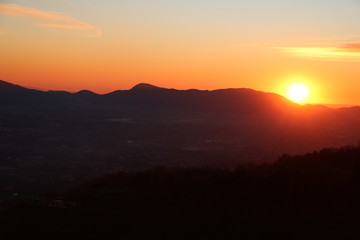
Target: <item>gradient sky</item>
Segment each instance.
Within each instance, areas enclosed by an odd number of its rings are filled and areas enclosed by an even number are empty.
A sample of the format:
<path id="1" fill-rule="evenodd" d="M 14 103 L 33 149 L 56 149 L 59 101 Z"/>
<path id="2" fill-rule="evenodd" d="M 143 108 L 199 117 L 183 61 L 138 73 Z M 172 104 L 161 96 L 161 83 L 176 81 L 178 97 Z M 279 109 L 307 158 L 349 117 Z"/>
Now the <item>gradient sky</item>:
<path id="1" fill-rule="evenodd" d="M 45 90 L 49 89 L 75 91 L 87 89 L 100 93 L 104 93 L 119 89 L 128 89 L 140 82 L 146 82 L 163 87 L 183 89 L 195 88 L 202 89 L 233 88 L 246 87 L 264 91 L 285 94 L 287 86 L 294 82 L 302 82 L 309 85 L 311 89 L 310 103 L 341 104 L 360 105 L 360 0 L 354 0 L 100 0 L 22 0 L 6 1 L 0 0 L 0 79 L 25 86 Z"/>

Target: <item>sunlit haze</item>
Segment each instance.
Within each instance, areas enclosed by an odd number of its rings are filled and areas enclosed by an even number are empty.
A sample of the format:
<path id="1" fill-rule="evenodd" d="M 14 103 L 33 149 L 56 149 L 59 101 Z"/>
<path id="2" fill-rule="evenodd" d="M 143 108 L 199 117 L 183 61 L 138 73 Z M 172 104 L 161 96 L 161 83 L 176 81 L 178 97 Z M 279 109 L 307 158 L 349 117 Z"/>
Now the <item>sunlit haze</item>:
<path id="1" fill-rule="evenodd" d="M 355 0 L 216 0 L 124 0 L 120 1 L 110 0 L 52 1 L 46 0 L 5 0 L 0 3 L 0 53 L 0 79 L 31 88 L 75 91 L 87 89 L 101 94 L 120 89 L 128 89 L 140 82 L 146 82 L 166 88 L 191 89 L 250 88 L 266 92 L 275 92 L 287 97 L 287 88 L 299 77 L 312 93 L 305 103 L 341 104 L 360 105 L 359 89 L 360 37 L 358 24 L 360 20 L 360 2 Z"/>
<path id="2" fill-rule="evenodd" d="M 303 103 L 308 101 L 309 94 L 309 90 L 308 87 L 300 83 L 295 83 L 290 86 L 287 92 L 287 97 L 291 100 L 298 103 Z"/>

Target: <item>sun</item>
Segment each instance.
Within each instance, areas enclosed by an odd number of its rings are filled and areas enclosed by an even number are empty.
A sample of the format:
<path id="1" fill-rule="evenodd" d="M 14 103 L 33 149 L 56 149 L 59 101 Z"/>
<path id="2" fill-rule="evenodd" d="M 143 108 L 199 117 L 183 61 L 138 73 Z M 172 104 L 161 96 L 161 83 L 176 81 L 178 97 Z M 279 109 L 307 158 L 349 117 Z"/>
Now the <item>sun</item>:
<path id="1" fill-rule="evenodd" d="M 287 91 L 287 95 L 290 100 L 298 103 L 302 103 L 306 101 L 308 99 L 309 95 L 309 88 L 305 85 L 301 83 L 295 83 L 290 86 Z"/>

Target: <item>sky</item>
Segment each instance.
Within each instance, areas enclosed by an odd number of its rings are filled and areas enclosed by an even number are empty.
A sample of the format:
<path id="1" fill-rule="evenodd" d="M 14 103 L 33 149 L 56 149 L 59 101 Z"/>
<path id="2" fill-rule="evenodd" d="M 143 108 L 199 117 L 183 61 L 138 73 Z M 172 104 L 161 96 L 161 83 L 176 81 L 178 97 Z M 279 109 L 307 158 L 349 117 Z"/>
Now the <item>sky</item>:
<path id="1" fill-rule="evenodd" d="M 0 0 L 0 79 L 24 86 L 44 90 L 65 90 L 73 92 L 86 89 L 99 93 L 105 93 L 120 89 L 128 89 L 140 82 L 145 82 L 166 88 L 189 89 L 253 88 L 257 90 L 285 95 L 287 88 L 293 83 L 300 82 L 309 86 L 310 92 L 308 103 L 360 105 L 360 0 L 93 0 Z"/>

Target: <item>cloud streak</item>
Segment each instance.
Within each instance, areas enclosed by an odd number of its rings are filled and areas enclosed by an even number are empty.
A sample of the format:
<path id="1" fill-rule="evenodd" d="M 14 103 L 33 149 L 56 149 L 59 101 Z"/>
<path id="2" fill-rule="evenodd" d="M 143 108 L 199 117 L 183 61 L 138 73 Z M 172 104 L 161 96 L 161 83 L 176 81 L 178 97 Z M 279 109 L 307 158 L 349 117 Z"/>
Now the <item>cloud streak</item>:
<path id="1" fill-rule="evenodd" d="M 350 43 L 339 46 L 335 47 L 275 47 L 275 49 L 278 49 L 290 55 L 301 57 L 316 58 L 316 59 L 332 61 L 360 61 L 360 43 Z"/>
<path id="2" fill-rule="evenodd" d="M 48 12 L 32 8 L 25 7 L 14 4 L 0 4 L 0 15 L 12 16 L 13 17 L 18 17 L 40 21 L 42 22 L 35 25 L 45 27 L 67 29 L 74 29 L 82 32 L 82 34 L 91 37 L 98 37 L 102 35 L 101 29 L 80 20 L 72 17 L 68 15 L 62 13 L 58 13 Z"/>
<path id="3" fill-rule="evenodd" d="M 360 52 L 360 42 L 355 43 L 345 44 L 342 47 L 343 50 L 347 51 L 356 52 Z"/>

